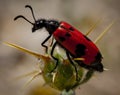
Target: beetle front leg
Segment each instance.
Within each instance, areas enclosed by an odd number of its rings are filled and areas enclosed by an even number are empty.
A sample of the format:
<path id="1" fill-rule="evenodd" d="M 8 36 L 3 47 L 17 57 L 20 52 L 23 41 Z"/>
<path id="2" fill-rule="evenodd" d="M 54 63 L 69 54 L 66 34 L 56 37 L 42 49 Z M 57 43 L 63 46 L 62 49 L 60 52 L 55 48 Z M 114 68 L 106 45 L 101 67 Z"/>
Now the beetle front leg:
<path id="1" fill-rule="evenodd" d="M 56 41 L 53 45 L 51 52 L 51 56 L 55 61 L 56 59 L 56 62 L 55 66 L 51 72 L 52 72 L 57 68 L 58 64 L 58 60 L 55 56 L 54 58 L 53 52 L 54 54 L 54 50 L 57 44 L 57 43 Z"/>
<path id="2" fill-rule="evenodd" d="M 45 46 L 45 50 L 47 54 L 48 48 L 48 46 L 44 45 L 49 39 L 52 35 L 49 35 L 41 44 L 44 48 Z"/>

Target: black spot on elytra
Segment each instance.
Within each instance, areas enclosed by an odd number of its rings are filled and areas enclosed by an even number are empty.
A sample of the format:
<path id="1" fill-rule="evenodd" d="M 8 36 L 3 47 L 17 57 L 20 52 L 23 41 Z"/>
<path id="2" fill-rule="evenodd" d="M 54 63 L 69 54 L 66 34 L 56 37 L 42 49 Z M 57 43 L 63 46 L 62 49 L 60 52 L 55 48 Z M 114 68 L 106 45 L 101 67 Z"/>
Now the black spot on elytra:
<path id="1" fill-rule="evenodd" d="M 71 34 L 67 32 L 65 35 L 67 37 L 71 37 Z"/>
<path id="2" fill-rule="evenodd" d="M 85 55 L 85 49 L 86 49 L 85 45 L 81 44 L 77 44 L 76 47 L 76 48 L 75 52 L 77 57 L 81 57 L 81 56 Z"/>
<path id="3" fill-rule="evenodd" d="M 59 37 L 59 39 L 61 42 L 65 41 L 65 38 L 63 37 Z"/>
<path id="4" fill-rule="evenodd" d="M 99 51 L 95 57 L 96 60 L 101 61 L 102 57 L 101 53 Z"/>
<path id="5" fill-rule="evenodd" d="M 84 38 L 86 38 L 86 40 L 91 41 L 88 37 L 84 35 Z"/>
<path id="6" fill-rule="evenodd" d="M 69 30 L 74 31 L 74 28 L 72 27 L 70 27 Z"/>
<path id="7" fill-rule="evenodd" d="M 95 57 L 95 61 L 91 64 L 91 68 L 97 71 L 102 72 L 103 72 L 103 66 L 101 62 L 102 58 L 102 56 L 100 52 L 99 51 Z"/>

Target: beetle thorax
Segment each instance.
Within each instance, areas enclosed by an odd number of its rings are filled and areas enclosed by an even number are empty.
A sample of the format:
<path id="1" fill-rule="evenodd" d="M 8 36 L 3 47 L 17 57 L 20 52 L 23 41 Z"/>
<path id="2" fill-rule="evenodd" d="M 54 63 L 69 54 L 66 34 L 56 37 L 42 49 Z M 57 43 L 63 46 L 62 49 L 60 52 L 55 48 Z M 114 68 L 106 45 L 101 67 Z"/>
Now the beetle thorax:
<path id="1" fill-rule="evenodd" d="M 52 34 L 59 26 L 59 22 L 55 20 L 47 20 L 45 23 L 45 26 L 46 30 L 50 33 L 48 34 Z"/>

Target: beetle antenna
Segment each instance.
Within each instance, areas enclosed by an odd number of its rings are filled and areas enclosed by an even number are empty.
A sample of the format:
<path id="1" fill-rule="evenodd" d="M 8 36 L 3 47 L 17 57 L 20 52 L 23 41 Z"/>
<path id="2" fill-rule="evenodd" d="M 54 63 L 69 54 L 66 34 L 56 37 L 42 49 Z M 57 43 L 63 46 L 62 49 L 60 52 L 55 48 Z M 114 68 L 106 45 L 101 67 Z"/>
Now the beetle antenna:
<path id="1" fill-rule="evenodd" d="M 30 5 L 26 5 L 25 8 L 29 8 L 31 10 L 34 21 L 36 22 L 36 21 L 33 10 L 31 6 Z"/>
<path id="2" fill-rule="evenodd" d="M 19 18 L 23 18 L 24 19 L 31 24 L 34 25 L 34 23 L 30 22 L 28 19 L 21 15 L 19 15 L 13 19 L 16 20 Z"/>

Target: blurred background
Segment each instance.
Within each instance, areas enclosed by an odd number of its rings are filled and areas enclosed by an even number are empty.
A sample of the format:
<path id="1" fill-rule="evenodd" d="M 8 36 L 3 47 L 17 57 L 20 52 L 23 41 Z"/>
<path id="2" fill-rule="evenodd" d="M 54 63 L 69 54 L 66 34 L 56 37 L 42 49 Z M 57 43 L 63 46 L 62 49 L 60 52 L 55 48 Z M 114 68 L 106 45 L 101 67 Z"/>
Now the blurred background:
<path id="1" fill-rule="evenodd" d="M 120 60 L 120 44 L 119 40 L 120 36 L 119 27 L 120 23 L 119 19 L 120 15 L 120 1 L 118 0 L 0 0 L 0 95 L 35 95 L 33 94 L 27 94 L 32 92 L 24 90 L 21 91 L 21 89 L 24 85 L 29 79 L 31 77 L 25 77 L 19 80 L 15 80 L 15 78 L 28 73 L 37 69 L 38 69 L 36 65 L 37 61 L 37 59 L 33 57 L 10 47 L 6 46 L 2 44 L 2 41 L 5 41 L 18 44 L 19 45 L 42 54 L 44 53 L 44 49 L 41 47 L 41 43 L 48 34 L 44 29 L 34 33 L 31 32 L 31 26 L 29 23 L 22 19 L 20 19 L 16 21 L 12 20 L 18 15 L 23 15 L 31 21 L 33 22 L 33 19 L 30 10 L 23 7 L 27 4 L 31 5 L 33 7 L 36 19 L 42 18 L 51 19 L 55 19 L 59 21 L 63 20 L 69 23 L 75 27 L 83 33 L 86 33 L 93 24 L 99 19 L 101 19 L 101 23 L 98 26 L 94 31 L 94 32 L 89 35 L 90 38 L 94 41 L 101 32 L 114 20 L 117 22 L 112 26 L 112 27 L 108 33 L 103 37 L 97 45 L 101 51 L 104 57 L 103 61 L 104 67 L 110 70 L 106 71 L 102 72 L 104 73 L 98 73 L 96 72 L 93 78 L 87 83 L 81 86 L 80 88 L 76 89 L 76 94 L 79 95 L 120 95 Z M 39 77 L 32 82 L 33 86 L 31 87 L 35 87 L 35 84 L 43 84 L 43 80 Z M 37 79 L 39 81 L 36 83 Z M 49 95 L 47 94 L 42 94 L 45 95 Z M 42 88 L 37 88 L 40 89 Z"/>

